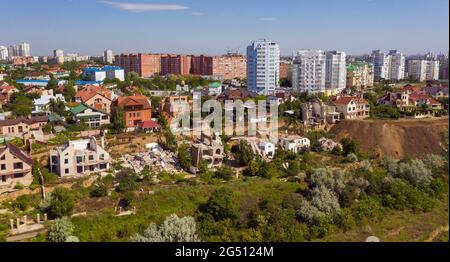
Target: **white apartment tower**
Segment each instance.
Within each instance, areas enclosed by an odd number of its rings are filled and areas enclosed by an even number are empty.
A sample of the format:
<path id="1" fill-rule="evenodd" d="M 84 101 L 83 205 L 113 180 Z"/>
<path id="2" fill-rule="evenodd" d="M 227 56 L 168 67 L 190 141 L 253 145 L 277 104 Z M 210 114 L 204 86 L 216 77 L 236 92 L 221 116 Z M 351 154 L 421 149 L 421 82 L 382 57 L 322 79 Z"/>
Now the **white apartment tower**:
<path id="1" fill-rule="evenodd" d="M 104 62 L 111 63 L 111 65 L 114 61 L 114 55 L 112 50 L 105 50 L 104 53 Z"/>
<path id="2" fill-rule="evenodd" d="M 346 78 L 347 74 L 346 67 L 346 56 L 345 52 L 334 51 L 326 52 L 326 71 L 325 86 L 328 92 L 333 93 L 338 93 L 346 88 Z"/>
<path id="3" fill-rule="evenodd" d="M 375 79 L 379 81 L 380 79 L 389 80 L 400 80 L 405 78 L 405 56 L 401 53 L 396 50 L 392 50 L 387 54 L 378 50 L 374 50 L 372 53 L 372 58 L 374 66 L 374 73 Z"/>
<path id="4" fill-rule="evenodd" d="M 9 47 L 9 55 L 10 57 L 19 56 L 27 57 L 31 56 L 30 47 L 31 46 L 27 43 L 23 42 L 23 43 L 17 45 L 13 45 Z"/>
<path id="5" fill-rule="evenodd" d="M 390 58 L 384 53 L 379 50 L 374 50 L 372 53 L 372 58 L 374 66 L 374 76 L 376 80 L 384 79 L 388 79 L 389 73 L 390 62 Z"/>
<path id="6" fill-rule="evenodd" d="M 7 48 L 4 46 L 0 46 L 0 60 L 7 60 L 9 56 L 8 54 L 9 52 L 8 53 L 8 48 Z"/>
<path id="7" fill-rule="evenodd" d="M 419 60 L 410 60 L 408 64 L 408 75 L 413 77 L 416 80 L 421 82 L 423 81 L 438 80 L 439 78 L 439 69 L 440 65 L 439 61 Z"/>
<path id="8" fill-rule="evenodd" d="M 292 81 L 294 90 L 301 92 L 317 93 L 321 93 L 325 92 L 326 88 L 326 55 L 324 51 L 320 50 L 300 50 L 295 53 L 293 57 L 292 76 Z"/>
<path id="9" fill-rule="evenodd" d="M 390 62 L 389 71 L 389 75 L 388 79 L 391 80 L 401 80 L 405 78 L 405 56 L 401 53 L 396 50 L 391 50 L 388 55 L 389 57 Z"/>
<path id="10" fill-rule="evenodd" d="M 261 94 L 269 94 L 275 92 L 275 89 L 279 87 L 279 78 L 280 50 L 278 44 L 267 39 L 262 39 L 252 43 L 252 44 L 247 47 L 247 86 L 248 90 Z"/>

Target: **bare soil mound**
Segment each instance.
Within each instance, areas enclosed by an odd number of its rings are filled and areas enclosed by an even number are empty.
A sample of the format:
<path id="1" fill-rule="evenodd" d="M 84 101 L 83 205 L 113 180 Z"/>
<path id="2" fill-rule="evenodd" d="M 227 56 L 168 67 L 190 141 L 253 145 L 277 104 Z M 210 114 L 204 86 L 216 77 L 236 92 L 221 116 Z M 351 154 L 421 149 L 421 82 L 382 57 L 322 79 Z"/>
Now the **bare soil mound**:
<path id="1" fill-rule="evenodd" d="M 360 143 L 362 152 L 372 153 L 376 152 L 382 156 L 390 156 L 399 159 L 409 156 L 414 157 L 421 157 L 427 154 L 434 153 L 443 153 L 443 133 L 448 139 L 449 126 L 449 122 L 448 118 L 442 118 L 440 119 L 426 119 L 418 120 L 418 119 L 390 121 L 386 120 L 346 121 L 340 123 L 332 128 L 331 132 L 335 134 L 337 139 L 339 140 L 345 137 L 353 137 Z"/>

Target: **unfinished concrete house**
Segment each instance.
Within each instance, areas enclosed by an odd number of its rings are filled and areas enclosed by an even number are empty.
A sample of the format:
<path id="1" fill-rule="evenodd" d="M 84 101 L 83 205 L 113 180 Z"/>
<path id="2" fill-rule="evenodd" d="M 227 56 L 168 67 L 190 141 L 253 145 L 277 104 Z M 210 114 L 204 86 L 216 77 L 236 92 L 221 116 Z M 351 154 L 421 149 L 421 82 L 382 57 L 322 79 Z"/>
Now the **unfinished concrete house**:
<path id="1" fill-rule="evenodd" d="M 70 141 L 63 146 L 55 149 L 50 152 L 50 171 L 58 174 L 62 177 L 88 174 L 96 172 L 103 172 L 108 170 L 110 166 L 111 160 L 109 153 L 104 148 L 104 138 L 101 139 L 101 145 L 98 145 L 95 137 L 91 137 L 90 139 Z"/>
<path id="2" fill-rule="evenodd" d="M 191 146 L 192 165 L 197 168 L 202 161 L 206 161 L 208 164 L 208 168 L 213 168 L 221 166 L 224 158 L 224 147 L 222 142 L 219 136 L 215 134 L 211 136 L 204 133 L 202 133 L 201 138 Z"/>

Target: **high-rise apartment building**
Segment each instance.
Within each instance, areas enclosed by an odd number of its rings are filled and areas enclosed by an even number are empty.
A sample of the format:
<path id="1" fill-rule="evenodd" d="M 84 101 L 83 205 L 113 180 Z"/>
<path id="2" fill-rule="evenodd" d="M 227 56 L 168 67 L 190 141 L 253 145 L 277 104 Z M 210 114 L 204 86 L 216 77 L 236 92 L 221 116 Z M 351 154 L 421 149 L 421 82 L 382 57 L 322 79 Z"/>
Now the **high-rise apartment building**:
<path id="1" fill-rule="evenodd" d="M 324 51 L 320 50 L 300 50 L 295 53 L 293 58 L 292 73 L 292 82 L 294 90 L 301 92 L 320 93 L 324 93 L 326 90 L 326 55 Z"/>
<path id="2" fill-rule="evenodd" d="M 175 75 L 189 75 L 191 71 L 191 56 L 183 55 L 163 55 L 161 58 L 161 74 L 164 75 L 172 74 Z"/>
<path id="3" fill-rule="evenodd" d="M 104 62 L 111 63 L 111 65 L 114 61 L 114 55 L 112 50 L 106 50 L 105 49 L 103 58 Z"/>
<path id="4" fill-rule="evenodd" d="M 279 86 L 279 78 L 280 50 L 278 44 L 267 39 L 262 39 L 252 43 L 252 44 L 247 47 L 247 86 L 248 90 L 262 94 L 269 94 L 274 92 Z"/>
<path id="5" fill-rule="evenodd" d="M 31 46 L 27 43 L 23 42 L 23 43 L 15 45 L 10 46 L 9 51 L 9 55 L 10 57 L 17 56 L 27 57 L 31 56 L 30 47 Z"/>
<path id="6" fill-rule="evenodd" d="M 374 65 L 375 80 L 379 81 L 383 79 L 386 80 L 401 80 L 405 78 L 405 56 L 397 50 L 392 50 L 387 54 L 378 50 L 373 50 L 371 59 Z"/>
<path id="7" fill-rule="evenodd" d="M 408 63 L 408 75 L 412 77 L 416 80 L 419 81 L 423 81 L 438 80 L 439 78 L 439 61 L 429 60 L 410 60 Z"/>
<path id="8" fill-rule="evenodd" d="M 132 72 L 136 73 L 140 76 L 145 78 L 149 77 L 153 77 L 155 75 L 160 74 L 161 70 L 161 54 L 122 54 L 115 56 L 115 65 L 120 67 L 124 69 L 126 75 Z"/>
<path id="9" fill-rule="evenodd" d="M 389 67 L 389 75 L 388 79 L 391 80 L 401 80 L 405 78 L 405 56 L 401 53 L 396 50 L 391 50 L 388 55 L 390 64 Z"/>
<path id="10" fill-rule="evenodd" d="M 374 66 L 374 75 L 376 80 L 378 81 L 382 79 L 388 79 L 389 75 L 390 59 L 387 55 L 379 50 L 374 50 L 372 53 L 372 59 Z"/>
<path id="11" fill-rule="evenodd" d="M 338 93 L 346 88 L 346 78 L 347 74 L 346 71 L 346 56 L 345 52 L 334 51 L 326 52 L 326 69 L 325 86 L 328 92 L 333 93 Z"/>
<path id="12" fill-rule="evenodd" d="M 202 55 L 198 56 L 191 56 L 191 74 L 198 75 L 208 75 L 217 76 L 227 80 L 229 79 L 242 78 L 246 78 L 246 57 L 241 55 L 235 54 L 229 54 L 221 56 L 206 56 Z"/>
<path id="13" fill-rule="evenodd" d="M 9 56 L 8 48 L 7 48 L 4 46 L 0 46 L 0 60 L 7 60 Z"/>

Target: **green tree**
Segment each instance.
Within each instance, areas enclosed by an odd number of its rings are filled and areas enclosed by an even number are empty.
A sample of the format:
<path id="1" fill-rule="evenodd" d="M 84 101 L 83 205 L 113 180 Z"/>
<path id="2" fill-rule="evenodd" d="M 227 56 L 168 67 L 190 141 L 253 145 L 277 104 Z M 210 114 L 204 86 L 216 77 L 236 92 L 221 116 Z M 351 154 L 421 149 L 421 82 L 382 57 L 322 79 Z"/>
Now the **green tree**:
<path id="1" fill-rule="evenodd" d="M 72 194 L 68 189 L 61 187 L 56 187 L 54 191 L 51 194 L 51 196 L 49 210 L 51 216 L 57 218 L 61 218 L 65 216 L 70 216 L 73 210 L 75 202 L 74 198 Z"/>
<path id="2" fill-rule="evenodd" d="M 64 95 L 66 101 L 72 101 L 76 93 L 76 91 L 74 87 L 74 82 L 73 80 L 69 80 L 65 85 L 64 87 L 64 91 L 63 95 Z"/>
<path id="3" fill-rule="evenodd" d="M 358 154 L 360 146 L 357 140 L 353 138 L 343 138 L 341 141 L 341 143 L 343 147 L 343 151 L 345 155 L 348 155 L 352 153 L 354 154 Z"/>
<path id="4" fill-rule="evenodd" d="M 218 178 L 225 180 L 232 180 L 235 175 L 235 174 L 234 170 L 230 167 L 225 165 L 218 169 L 215 173 L 215 177 Z"/>
<path id="5" fill-rule="evenodd" d="M 17 95 L 13 96 L 10 108 L 13 114 L 17 117 L 21 117 L 21 116 L 25 117 L 31 115 L 33 103 L 33 100 L 29 97 L 22 94 Z"/>
<path id="6" fill-rule="evenodd" d="M 229 219 L 233 221 L 237 219 L 239 214 L 236 195 L 231 189 L 224 187 L 213 192 L 213 193 L 206 203 L 200 207 L 200 211 L 205 214 L 209 214 L 213 217 L 215 221 L 221 221 L 227 219 Z"/>
<path id="7" fill-rule="evenodd" d="M 255 157 L 254 153 L 250 145 L 247 141 L 243 140 L 240 143 L 239 149 L 235 154 L 236 160 L 237 160 L 239 164 L 246 166 L 250 163 L 250 161 L 254 159 Z"/>
<path id="8" fill-rule="evenodd" d="M 120 132 L 124 132 L 122 131 L 126 128 L 125 117 L 125 113 L 122 107 L 118 107 L 118 106 L 114 108 L 113 117 L 113 129 L 114 129 Z"/>
<path id="9" fill-rule="evenodd" d="M 178 149 L 178 160 L 180 164 L 185 170 L 189 170 L 189 167 L 190 169 L 192 163 L 192 159 L 190 151 L 190 147 L 187 143 L 183 143 Z"/>
<path id="10" fill-rule="evenodd" d="M 51 99 L 50 102 L 49 107 L 50 111 L 55 113 L 61 116 L 64 116 L 66 113 L 66 107 L 65 102 L 59 99 L 55 100 L 56 99 Z"/>

